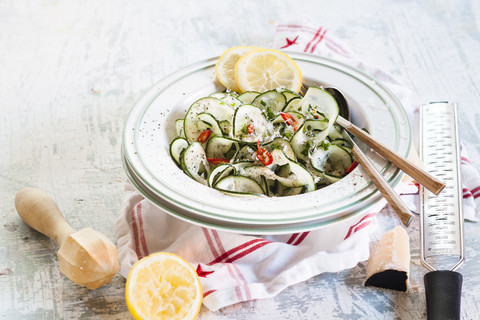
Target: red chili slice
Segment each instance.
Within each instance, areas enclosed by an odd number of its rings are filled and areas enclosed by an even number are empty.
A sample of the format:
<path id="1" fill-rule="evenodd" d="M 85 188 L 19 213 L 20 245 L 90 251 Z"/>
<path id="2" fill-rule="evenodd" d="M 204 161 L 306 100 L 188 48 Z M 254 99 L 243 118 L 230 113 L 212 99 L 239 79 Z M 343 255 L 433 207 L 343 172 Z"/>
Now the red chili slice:
<path id="1" fill-rule="evenodd" d="M 291 125 L 296 122 L 296 121 L 291 114 L 287 113 L 283 113 L 284 112 L 280 113 L 280 114 L 285 122 L 289 125 Z"/>
<path id="2" fill-rule="evenodd" d="M 284 112 L 280 113 L 281 116 L 287 125 L 292 126 L 293 126 L 295 131 L 298 129 L 296 125 L 294 125 L 297 121 L 295 119 L 292 115 L 288 113 L 282 113 Z"/>
<path id="3" fill-rule="evenodd" d="M 357 167 L 358 163 L 355 159 L 350 166 L 345 172 L 345 174 L 347 174 L 354 170 Z"/>
<path id="4" fill-rule="evenodd" d="M 215 165 L 221 164 L 224 163 L 228 163 L 230 162 L 226 159 L 222 158 L 207 158 L 207 161 Z"/>
<path id="5" fill-rule="evenodd" d="M 247 128 L 247 132 L 250 134 L 253 134 L 254 132 L 254 126 L 252 124 L 248 124 Z"/>
<path id="6" fill-rule="evenodd" d="M 197 138 L 197 142 L 203 143 L 208 140 L 208 139 L 212 132 L 210 129 L 208 129 L 204 131 L 199 135 L 199 137 Z"/>
<path id="7" fill-rule="evenodd" d="M 265 149 L 260 147 L 260 143 L 261 142 L 257 141 L 257 154 L 256 156 L 259 161 L 266 166 L 267 166 L 273 163 L 273 157 L 270 152 Z"/>

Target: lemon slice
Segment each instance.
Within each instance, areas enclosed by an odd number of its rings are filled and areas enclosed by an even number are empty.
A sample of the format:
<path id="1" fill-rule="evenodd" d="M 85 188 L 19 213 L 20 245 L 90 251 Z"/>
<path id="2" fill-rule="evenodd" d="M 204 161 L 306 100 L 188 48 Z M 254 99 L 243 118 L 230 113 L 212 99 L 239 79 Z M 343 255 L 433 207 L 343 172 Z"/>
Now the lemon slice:
<path id="1" fill-rule="evenodd" d="M 241 92 L 254 91 L 263 92 L 279 88 L 284 88 L 295 92 L 299 92 L 302 84 L 302 79 L 300 70 L 295 62 L 287 55 L 277 50 L 271 49 L 267 50 L 261 50 L 253 51 L 242 56 L 238 61 L 235 68 L 236 81 Z"/>
<path id="2" fill-rule="evenodd" d="M 200 309 L 202 301 L 202 293 L 200 280 L 195 270 L 189 263 L 178 256 L 170 253 L 161 252 L 152 254 L 135 263 L 128 275 L 126 285 L 126 302 L 129 310 L 135 319 L 195 319 Z"/>
<path id="3" fill-rule="evenodd" d="M 238 93 L 239 89 L 236 82 L 235 71 L 235 66 L 240 57 L 249 52 L 256 50 L 260 50 L 262 49 L 257 47 L 243 46 L 237 46 L 229 49 L 224 52 L 220 57 L 215 67 L 215 72 L 218 80 L 227 88 Z"/>

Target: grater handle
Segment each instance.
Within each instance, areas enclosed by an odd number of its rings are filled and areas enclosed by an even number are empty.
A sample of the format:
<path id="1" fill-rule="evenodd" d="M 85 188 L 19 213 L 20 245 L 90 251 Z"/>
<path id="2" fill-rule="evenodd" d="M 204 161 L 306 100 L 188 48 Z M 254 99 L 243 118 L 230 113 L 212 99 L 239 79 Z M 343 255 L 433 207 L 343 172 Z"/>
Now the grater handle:
<path id="1" fill-rule="evenodd" d="M 425 274 L 424 279 L 426 297 L 427 307 L 427 319 L 432 320 L 453 320 L 460 319 L 461 294 L 463 278 L 461 274 L 454 271 L 441 270 L 437 271 L 433 271 Z"/>
<path id="2" fill-rule="evenodd" d="M 399 168 L 406 173 L 416 181 L 435 194 L 437 194 L 445 187 L 444 183 L 422 169 L 407 160 L 396 153 L 361 129 L 342 117 L 338 115 L 336 122 L 338 124 L 351 133 L 360 139 L 366 144 Z"/>

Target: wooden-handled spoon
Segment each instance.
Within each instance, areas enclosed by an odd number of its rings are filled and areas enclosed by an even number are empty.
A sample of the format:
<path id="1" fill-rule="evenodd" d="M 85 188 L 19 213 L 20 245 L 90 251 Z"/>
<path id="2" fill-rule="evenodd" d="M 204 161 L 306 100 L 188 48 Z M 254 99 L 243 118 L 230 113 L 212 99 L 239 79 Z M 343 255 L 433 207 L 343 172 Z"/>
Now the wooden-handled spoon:
<path id="1" fill-rule="evenodd" d="M 340 113 L 336 120 L 336 123 L 364 142 L 366 144 L 407 174 L 420 184 L 435 194 L 438 194 L 445 186 L 445 184 L 421 168 L 408 161 L 407 159 L 399 155 L 358 127 L 353 124 L 348 120 L 349 116 L 349 109 L 347 101 L 341 92 L 335 88 L 326 88 L 327 91 L 330 92 L 339 105 Z"/>
<path id="2" fill-rule="evenodd" d="M 390 186 L 383 177 L 376 169 L 374 166 L 356 143 L 347 135 L 350 141 L 353 146 L 352 151 L 356 159 L 376 186 L 377 188 L 395 212 L 405 226 L 408 227 L 410 223 L 413 219 L 413 215 L 406 205 L 403 202 L 398 195 Z"/>
<path id="3" fill-rule="evenodd" d="M 52 239 L 60 246 L 58 253 L 60 271 L 74 282 L 89 289 L 96 289 L 110 282 L 119 269 L 117 249 L 113 243 L 102 234 L 90 228 L 86 228 L 76 232 L 67 222 L 52 198 L 39 189 L 27 187 L 18 191 L 15 197 L 15 207 L 21 218 L 31 227 Z"/>

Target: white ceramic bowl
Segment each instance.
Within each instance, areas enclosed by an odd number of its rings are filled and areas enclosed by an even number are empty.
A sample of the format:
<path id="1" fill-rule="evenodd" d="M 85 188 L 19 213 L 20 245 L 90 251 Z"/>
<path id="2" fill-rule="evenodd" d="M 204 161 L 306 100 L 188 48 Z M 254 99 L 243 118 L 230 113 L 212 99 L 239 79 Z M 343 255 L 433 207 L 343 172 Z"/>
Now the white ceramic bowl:
<path id="1" fill-rule="evenodd" d="M 148 90 L 134 105 L 125 123 L 122 150 L 124 166 L 131 181 L 144 196 L 169 214 L 198 225 L 217 229 L 250 234 L 279 234 L 321 229 L 331 237 L 331 243 L 342 241 L 350 227 L 359 221 L 377 204 L 384 199 L 360 167 L 338 182 L 317 191 L 296 196 L 272 198 L 262 197 L 240 197 L 227 195 L 198 183 L 183 173 L 169 156 L 169 145 L 175 134 L 174 123 L 176 119 L 183 118 L 191 104 L 198 99 L 214 92 L 219 92 L 225 89 L 216 79 L 214 69 L 216 57 L 187 67 L 167 77 Z M 352 122 L 368 129 L 373 136 L 401 155 L 407 156 L 411 147 L 411 131 L 407 116 L 401 104 L 391 91 L 367 74 L 337 61 L 307 54 L 288 52 L 300 67 L 305 85 L 319 85 L 336 87 L 344 93 L 351 108 Z M 367 152 L 368 156 L 393 187 L 403 178 L 401 172 L 373 152 Z"/>

